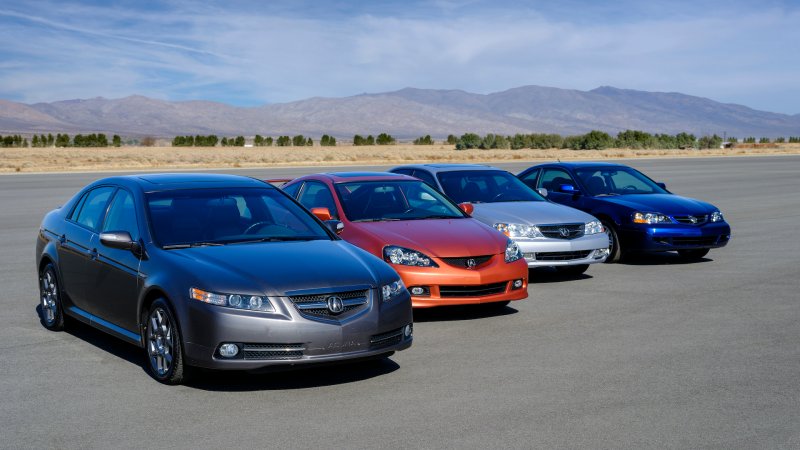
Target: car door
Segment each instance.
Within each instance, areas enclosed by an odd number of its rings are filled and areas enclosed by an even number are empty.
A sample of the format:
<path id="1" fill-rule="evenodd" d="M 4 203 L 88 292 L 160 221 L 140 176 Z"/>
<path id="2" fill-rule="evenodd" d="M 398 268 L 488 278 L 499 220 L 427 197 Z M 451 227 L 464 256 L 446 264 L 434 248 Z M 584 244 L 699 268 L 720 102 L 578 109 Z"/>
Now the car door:
<path id="1" fill-rule="evenodd" d="M 66 220 L 63 233 L 59 238 L 59 243 L 57 252 L 59 257 L 59 267 L 64 291 L 73 305 L 84 311 L 94 314 L 95 310 L 87 296 L 92 276 L 91 262 L 96 258 L 97 231 L 110 199 L 116 188 L 112 186 L 101 186 L 88 191 L 77 204 Z"/>
<path id="2" fill-rule="evenodd" d="M 139 285 L 139 268 L 142 260 L 132 251 L 108 247 L 99 242 L 99 236 L 97 242 L 97 257 L 90 261 L 92 276 L 87 296 L 98 316 L 107 321 L 135 333 L 137 332 L 137 305 Z M 132 193 L 124 189 L 117 189 L 101 227 L 100 232 L 112 232 L 125 231 L 129 233 L 134 241 L 139 241 L 140 232 L 137 220 L 137 210 Z"/>
<path id="3" fill-rule="evenodd" d="M 547 198 L 552 201 L 569 206 L 579 208 L 580 204 L 580 195 L 576 195 L 572 193 L 562 192 L 561 186 L 566 185 L 570 185 L 577 189 L 579 189 L 577 184 L 571 175 L 564 169 L 553 167 L 542 168 L 542 172 L 536 184 L 536 188 L 546 188 L 548 193 Z"/>

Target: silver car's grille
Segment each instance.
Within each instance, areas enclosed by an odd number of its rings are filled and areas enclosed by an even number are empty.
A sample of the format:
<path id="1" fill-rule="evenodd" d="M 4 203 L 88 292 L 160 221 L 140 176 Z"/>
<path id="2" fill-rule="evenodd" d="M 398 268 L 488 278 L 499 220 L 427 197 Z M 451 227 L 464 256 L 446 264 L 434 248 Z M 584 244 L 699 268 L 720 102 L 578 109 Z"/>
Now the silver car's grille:
<path id="1" fill-rule="evenodd" d="M 246 360 L 285 360 L 298 359 L 303 356 L 304 347 L 303 344 L 281 344 L 270 343 L 266 344 L 243 344 L 243 358 Z"/>
<path id="2" fill-rule="evenodd" d="M 559 239 L 565 239 L 569 240 L 579 238 L 584 235 L 585 227 L 583 223 L 576 224 L 539 225 L 538 228 L 543 235 L 548 238 Z"/>
<path id="3" fill-rule="evenodd" d="M 686 215 L 684 216 L 673 216 L 673 219 L 677 222 L 682 224 L 699 225 L 706 223 L 708 220 L 708 215 Z"/>
<path id="4" fill-rule="evenodd" d="M 381 348 L 391 346 L 399 343 L 402 341 L 403 333 L 403 329 L 402 328 L 394 330 L 388 332 L 372 336 L 370 339 L 370 348 L 373 349 Z"/>
<path id="5" fill-rule="evenodd" d="M 366 307 L 368 300 L 369 290 L 356 290 L 358 291 L 339 292 L 322 294 L 291 296 L 289 298 L 301 314 L 312 317 L 339 320 L 349 317 Z M 331 311 L 328 306 L 328 299 L 335 296 L 342 300 L 342 311 L 336 313 Z"/>
<path id="6" fill-rule="evenodd" d="M 577 260 L 587 258 L 591 251 L 592 250 L 587 250 L 583 251 L 576 251 L 554 252 L 539 252 L 535 253 L 535 259 L 539 261 L 564 261 Z"/>
<path id="7" fill-rule="evenodd" d="M 463 257 L 454 257 L 440 258 L 449 265 L 456 267 L 463 268 L 476 268 L 489 261 L 494 255 L 485 255 L 487 256 Z M 468 262 L 472 259 L 472 265 Z"/>

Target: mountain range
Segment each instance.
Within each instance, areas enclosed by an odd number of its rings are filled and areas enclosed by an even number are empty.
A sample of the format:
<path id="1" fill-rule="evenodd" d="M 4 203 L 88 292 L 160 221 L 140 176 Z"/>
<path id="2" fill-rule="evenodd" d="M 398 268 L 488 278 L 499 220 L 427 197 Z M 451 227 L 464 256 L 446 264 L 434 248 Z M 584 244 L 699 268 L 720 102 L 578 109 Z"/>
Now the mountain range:
<path id="1" fill-rule="evenodd" d="M 628 129 L 671 134 L 687 132 L 700 136 L 713 134 L 743 137 L 800 136 L 800 116 L 759 111 L 741 105 L 720 103 L 710 99 L 678 93 L 652 92 L 603 87 L 585 91 L 536 86 L 524 86 L 490 94 L 479 94 L 462 91 L 407 88 L 392 92 L 333 98 L 316 97 L 293 102 L 252 107 L 238 107 L 210 101 L 166 101 L 136 95 L 118 99 L 99 98 L 30 104 L 0 100 L 0 134 L 81 133 L 99 132 L 127 136 L 171 137 L 177 135 L 214 134 L 224 136 L 260 134 L 266 136 L 301 134 L 316 137 L 326 134 L 347 139 L 356 134 L 376 134 L 386 132 L 404 140 L 428 134 L 436 138 L 468 132 L 508 134 L 521 133 L 557 133 L 563 135 L 581 134 L 596 129 L 613 134 Z"/>

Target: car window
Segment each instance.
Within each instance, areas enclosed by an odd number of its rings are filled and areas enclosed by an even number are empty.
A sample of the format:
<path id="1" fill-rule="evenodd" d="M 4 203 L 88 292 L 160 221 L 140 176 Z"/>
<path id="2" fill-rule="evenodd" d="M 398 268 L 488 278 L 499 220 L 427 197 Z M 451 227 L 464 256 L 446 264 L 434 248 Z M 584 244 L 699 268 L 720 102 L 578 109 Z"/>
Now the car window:
<path id="1" fill-rule="evenodd" d="M 80 206 L 80 210 L 75 217 L 76 222 L 93 230 L 97 229 L 104 214 L 110 197 L 116 188 L 109 186 L 105 186 L 94 189 L 88 193 Z"/>
<path id="2" fill-rule="evenodd" d="M 462 218 L 466 216 L 458 207 L 429 185 L 419 180 L 407 180 L 387 181 L 365 181 L 341 183 L 336 185 L 336 191 L 347 218 L 352 221 L 414 220 L 448 218 Z"/>
<path id="3" fill-rule="evenodd" d="M 523 201 L 545 201 L 543 197 L 526 185 L 512 174 L 505 171 L 491 169 L 493 170 L 473 170 L 440 172 L 437 175 L 446 195 L 458 203 L 466 202 L 475 203 L 512 202 Z"/>
<path id="4" fill-rule="evenodd" d="M 109 208 L 107 216 L 103 223 L 102 232 L 114 231 L 127 231 L 131 236 L 134 241 L 139 240 L 139 234 L 133 198 L 129 192 L 123 189 L 119 189 L 115 195 L 110 208 Z"/>
<path id="5" fill-rule="evenodd" d="M 299 182 L 294 184 L 287 186 L 282 187 L 281 189 L 285 192 L 292 197 L 296 199 L 297 198 L 297 194 L 299 190 L 303 185 L 305 183 L 301 182 Z"/>
<path id="6" fill-rule="evenodd" d="M 581 179 L 585 186 L 588 194 L 593 195 L 616 195 L 666 193 L 667 192 L 647 177 L 634 169 L 626 167 L 605 168 L 594 168 L 580 169 L 576 171 L 577 176 Z"/>
<path id="7" fill-rule="evenodd" d="M 412 175 L 413 171 L 413 169 L 409 169 L 401 168 L 399 169 L 394 169 L 390 172 L 404 175 Z"/>
<path id="8" fill-rule="evenodd" d="M 429 172 L 424 170 L 417 169 L 413 171 L 413 176 L 425 182 L 431 186 L 436 187 L 436 183 L 434 178 Z"/>
<path id="9" fill-rule="evenodd" d="M 316 181 L 307 181 L 304 188 L 299 197 L 298 200 L 303 206 L 310 210 L 311 208 L 323 207 L 328 209 L 333 219 L 338 219 L 338 213 L 331 191 L 324 183 Z"/>
<path id="10" fill-rule="evenodd" d="M 571 185 L 577 188 L 577 186 L 574 180 L 568 172 L 562 169 L 554 168 L 546 168 L 542 170 L 542 175 L 539 181 L 538 186 L 546 189 L 550 192 L 560 192 L 560 185 Z"/>
<path id="11" fill-rule="evenodd" d="M 152 231 L 157 242 L 164 246 L 204 243 L 231 244 L 239 242 L 332 239 L 327 231 L 306 211 L 278 190 L 273 188 L 219 188 L 215 189 L 184 189 L 147 193 L 147 204 L 150 214 Z"/>
<path id="12" fill-rule="evenodd" d="M 523 176 L 519 177 L 524 183 L 533 189 L 537 189 L 536 180 L 537 176 L 539 175 L 540 169 L 534 169 L 527 173 Z"/>

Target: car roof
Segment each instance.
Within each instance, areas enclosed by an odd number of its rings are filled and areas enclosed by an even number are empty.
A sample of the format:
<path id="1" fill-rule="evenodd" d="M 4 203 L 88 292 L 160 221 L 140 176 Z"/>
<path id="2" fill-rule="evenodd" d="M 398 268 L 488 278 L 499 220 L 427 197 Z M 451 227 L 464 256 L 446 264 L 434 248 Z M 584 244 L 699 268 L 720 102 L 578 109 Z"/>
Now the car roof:
<path id="1" fill-rule="evenodd" d="M 504 170 L 499 168 L 482 164 L 454 163 L 434 163 L 432 164 L 417 164 L 398 166 L 397 169 L 424 169 L 433 173 L 469 170 Z"/>
<path id="2" fill-rule="evenodd" d="M 152 192 L 181 189 L 225 187 L 251 187 L 270 188 L 274 187 L 262 181 L 249 177 L 234 175 L 206 173 L 152 173 L 150 174 L 141 174 L 112 177 L 99 180 L 94 184 L 113 183 L 129 187 L 138 186 L 143 192 Z"/>
<path id="3" fill-rule="evenodd" d="M 585 162 L 555 162 L 545 163 L 539 164 L 532 167 L 553 166 L 559 166 L 574 169 L 592 167 L 629 167 L 622 164 L 617 163 L 601 162 L 596 162 L 589 161 Z"/>
<path id="4" fill-rule="evenodd" d="M 334 183 L 365 181 L 405 180 L 413 180 L 418 181 L 417 179 L 406 175 L 398 174 L 387 172 L 333 172 L 329 173 L 320 173 L 303 176 L 299 179 L 318 179 L 325 178 Z"/>

